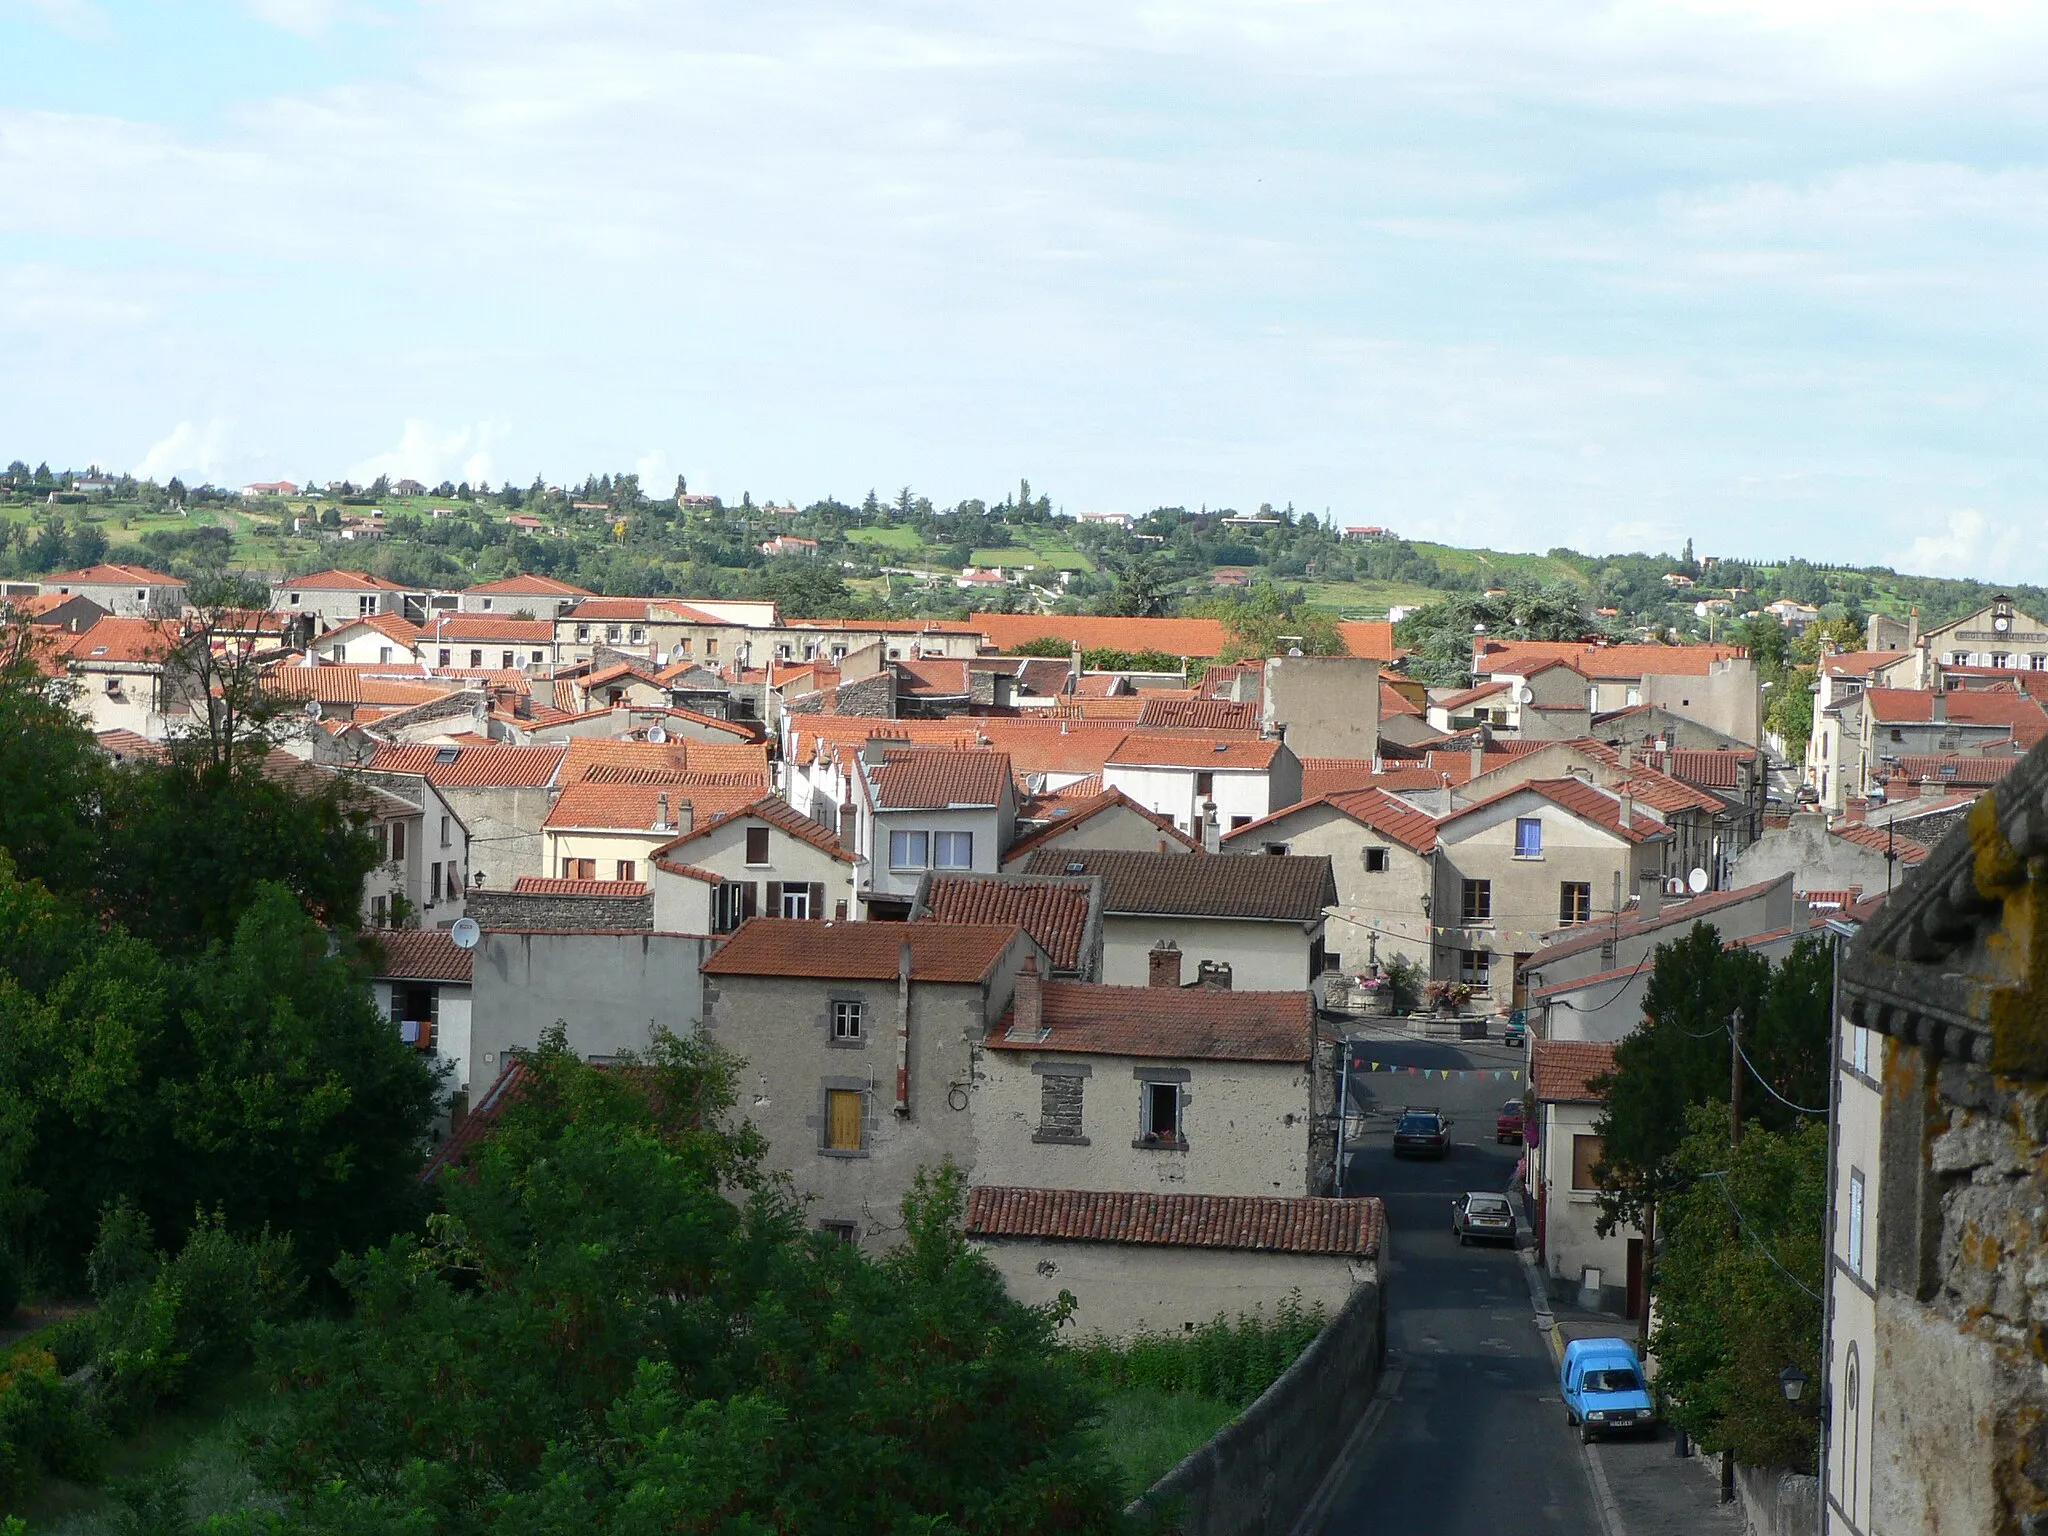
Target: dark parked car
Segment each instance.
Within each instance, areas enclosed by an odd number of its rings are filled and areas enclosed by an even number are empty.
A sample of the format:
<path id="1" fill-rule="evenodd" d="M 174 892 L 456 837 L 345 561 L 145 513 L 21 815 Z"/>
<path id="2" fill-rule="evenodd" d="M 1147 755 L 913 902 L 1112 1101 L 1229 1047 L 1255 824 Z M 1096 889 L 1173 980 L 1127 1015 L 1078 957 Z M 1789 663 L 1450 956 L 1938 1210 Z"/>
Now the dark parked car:
<path id="1" fill-rule="evenodd" d="M 1525 1016 L 1519 1011 L 1510 1016 L 1503 1029 L 1502 1044 L 1506 1047 L 1523 1047 L 1526 1043 L 1526 1027 Z"/>
<path id="2" fill-rule="evenodd" d="M 1394 1132 L 1393 1152 L 1396 1157 L 1407 1155 L 1442 1158 L 1447 1152 L 1450 1121 L 1434 1109 L 1405 1108 Z"/>
<path id="3" fill-rule="evenodd" d="M 1519 1098 L 1505 1102 L 1499 1111 L 1496 1122 L 1496 1138 L 1498 1144 L 1520 1144 L 1524 1139 L 1524 1104 Z"/>
<path id="4" fill-rule="evenodd" d="M 1469 1192 L 1452 1200 L 1451 1228 L 1462 1246 L 1476 1239 L 1493 1239 L 1513 1242 L 1517 1234 L 1517 1227 L 1512 1208 L 1504 1195 L 1487 1192 Z"/>

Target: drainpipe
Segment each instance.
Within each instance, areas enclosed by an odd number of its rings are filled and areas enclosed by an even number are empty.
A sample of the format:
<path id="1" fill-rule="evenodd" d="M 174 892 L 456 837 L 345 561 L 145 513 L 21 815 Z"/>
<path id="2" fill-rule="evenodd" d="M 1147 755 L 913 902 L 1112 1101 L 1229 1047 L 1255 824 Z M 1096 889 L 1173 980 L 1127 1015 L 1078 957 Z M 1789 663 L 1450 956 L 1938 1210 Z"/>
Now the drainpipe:
<path id="1" fill-rule="evenodd" d="M 908 1055 L 910 1036 L 910 985 L 912 966 L 911 944 L 906 940 L 899 945 L 898 989 L 899 1017 L 896 1046 L 896 1089 L 894 1111 L 899 1118 L 908 1118 L 910 1111 L 909 1098 Z"/>

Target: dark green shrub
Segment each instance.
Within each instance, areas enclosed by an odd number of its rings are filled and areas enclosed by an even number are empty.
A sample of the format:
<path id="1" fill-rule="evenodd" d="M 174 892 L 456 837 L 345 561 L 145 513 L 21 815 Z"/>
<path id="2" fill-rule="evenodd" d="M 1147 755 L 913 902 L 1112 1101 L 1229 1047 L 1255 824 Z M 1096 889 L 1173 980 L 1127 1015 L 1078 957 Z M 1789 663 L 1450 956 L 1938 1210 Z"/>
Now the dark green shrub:
<path id="1" fill-rule="evenodd" d="M 94 1320 L 89 1316 L 76 1316 L 54 1324 L 41 1335 L 42 1341 L 54 1358 L 59 1374 L 68 1376 L 90 1362 L 97 1353 L 97 1335 Z"/>
<path id="2" fill-rule="evenodd" d="M 19 1258 L 10 1247 L 0 1243 L 0 1323 L 12 1317 L 20 1304 L 22 1288 L 22 1269 Z"/>
<path id="3" fill-rule="evenodd" d="M 96 1473 L 100 1443 L 80 1395 L 61 1381 L 54 1357 L 46 1350 L 26 1345 L 9 1356 L 0 1372 L 0 1502 L 12 1502 L 31 1489 L 42 1475 L 57 1475 L 83 1481 Z"/>
<path id="4" fill-rule="evenodd" d="M 1241 1407 L 1249 1405 L 1293 1363 L 1320 1331 L 1325 1320 L 1321 1306 L 1303 1307 L 1298 1296 L 1289 1296 L 1271 1317 L 1241 1314 L 1233 1323 L 1221 1316 L 1183 1336 L 1141 1333 L 1124 1345 L 1098 1338 L 1069 1347 L 1084 1372 L 1114 1387 L 1144 1387 L 1170 1393 L 1185 1393 L 1214 1398 Z"/>

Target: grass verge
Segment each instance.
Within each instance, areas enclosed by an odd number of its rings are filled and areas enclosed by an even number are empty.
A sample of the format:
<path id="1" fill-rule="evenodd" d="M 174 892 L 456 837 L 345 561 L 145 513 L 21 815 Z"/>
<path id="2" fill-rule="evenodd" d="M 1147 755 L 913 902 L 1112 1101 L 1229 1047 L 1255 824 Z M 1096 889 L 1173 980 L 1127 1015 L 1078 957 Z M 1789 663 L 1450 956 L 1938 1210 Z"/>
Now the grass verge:
<path id="1" fill-rule="evenodd" d="M 1237 1408 L 1218 1399 L 1186 1393 L 1171 1393 L 1148 1387 L 1126 1387 L 1106 1395 L 1102 1417 L 1090 1432 L 1122 1477 L 1127 1498 L 1137 1497 L 1216 1433 L 1235 1416 Z"/>

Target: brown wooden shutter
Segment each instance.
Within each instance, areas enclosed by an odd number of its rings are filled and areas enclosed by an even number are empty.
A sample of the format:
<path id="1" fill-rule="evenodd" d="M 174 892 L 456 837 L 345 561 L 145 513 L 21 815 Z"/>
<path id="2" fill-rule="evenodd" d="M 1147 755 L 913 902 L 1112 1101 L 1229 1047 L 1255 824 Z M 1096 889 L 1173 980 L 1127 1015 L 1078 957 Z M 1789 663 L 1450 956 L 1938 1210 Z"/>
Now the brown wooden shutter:
<path id="1" fill-rule="evenodd" d="M 779 918 L 784 915 L 783 902 L 783 883 L 779 881 L 768 881 L 766 885 L 766 914 L 772 917 Z"/>
<path id="2" fill-rule="evenodd" d="M 859 1150 L 862 1144 L 862 1094 L 856 1090 L 830 1090 L 829 1095 L 829 1117 L 827 1147 L 840 1150 Z"/>
<path id="3" fill-rule="evenodd" d="M 823 883 L 814 882 L 809 884 L 808 915 L 813 919 L 821 919 L 827 916 L 825 904 L 825 887 Z"/>
<path id="4" fill-rule="evenodd" d="M 755 881 L 741 882 L 742 896 L 741 919 L 755 916 L 758 912 L 757 897 L 758 887 Z"/>

